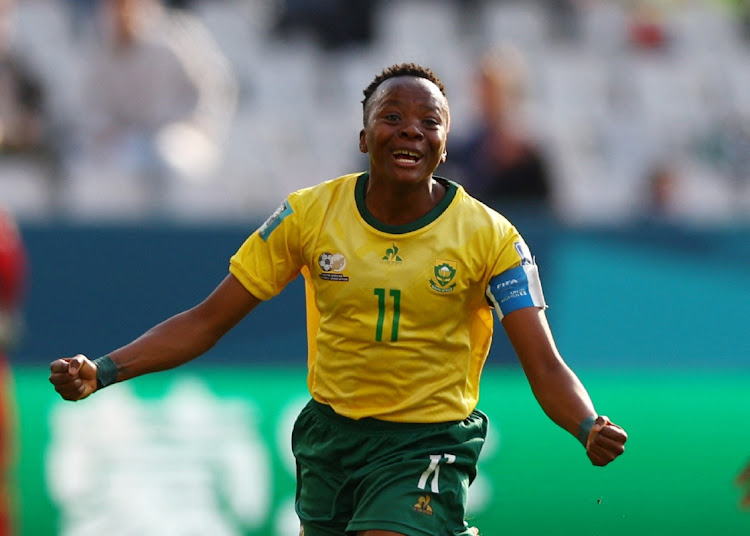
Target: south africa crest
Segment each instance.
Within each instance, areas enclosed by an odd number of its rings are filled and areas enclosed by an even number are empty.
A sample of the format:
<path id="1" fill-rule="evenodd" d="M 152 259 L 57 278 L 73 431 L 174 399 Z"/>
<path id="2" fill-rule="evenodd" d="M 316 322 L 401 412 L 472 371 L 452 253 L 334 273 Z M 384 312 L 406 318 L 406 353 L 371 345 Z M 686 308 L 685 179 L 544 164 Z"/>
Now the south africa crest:
<path id="1" fill-rule="evenodd" d="M 457 262 L 448 260 L 436 259 L 433 269 L 433 276 L 430 280 L 430 285 L 432 289 L 438 292 L 445 293 L 453 291 L 456 286 L 456 282 L 454 281 L 457 271 Z"/>

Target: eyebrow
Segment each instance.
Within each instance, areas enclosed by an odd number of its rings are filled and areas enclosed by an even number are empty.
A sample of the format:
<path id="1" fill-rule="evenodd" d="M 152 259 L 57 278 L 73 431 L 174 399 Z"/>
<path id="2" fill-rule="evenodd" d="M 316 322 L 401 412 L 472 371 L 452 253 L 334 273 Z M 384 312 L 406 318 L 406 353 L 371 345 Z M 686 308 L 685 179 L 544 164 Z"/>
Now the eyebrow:
<path id="1" fill-rule="evenodd" d="M 396 106 L 402 106 L 405 104 L 403 100 L 399 99 L 392 98 L 382 99 L 379 108 L 382 108 L 389 105 Z M 439 105 L 421 104 L 419 109 L 425 109 L 432 112 L 440 113 L 442 111 L 448 112 L 448 106 L 442 107 Z"/>

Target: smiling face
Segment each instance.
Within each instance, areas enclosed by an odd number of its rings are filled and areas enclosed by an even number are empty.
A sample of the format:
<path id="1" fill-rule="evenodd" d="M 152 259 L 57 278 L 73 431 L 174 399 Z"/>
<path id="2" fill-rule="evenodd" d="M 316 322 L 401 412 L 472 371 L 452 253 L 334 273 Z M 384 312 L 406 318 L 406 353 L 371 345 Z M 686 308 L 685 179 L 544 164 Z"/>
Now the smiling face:
<path id="1" fill-rule="evenodd" d="M 450 115 L 447 100 L 435 84 L 421 77 L 409 76 L 397 76 L 384 81 L 372 96 L 365 109 L 365 127 L 360 134 L 360 151 L 370 154 L 370 177 L 373 182 L 390 181 L 414 185 L 428 181 L 439 164 L 445 160 L 447 135 L 450 122 Z"/>

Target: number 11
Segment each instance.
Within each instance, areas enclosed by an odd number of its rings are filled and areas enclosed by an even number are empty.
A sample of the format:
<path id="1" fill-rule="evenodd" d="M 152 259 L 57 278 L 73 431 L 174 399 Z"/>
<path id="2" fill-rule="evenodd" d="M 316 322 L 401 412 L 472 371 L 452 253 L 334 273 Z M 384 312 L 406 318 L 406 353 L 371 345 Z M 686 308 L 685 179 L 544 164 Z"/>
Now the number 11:
<path id="1" fill-rule="evenodd" d="M 386 311 L 386 289 L 376 288 L 373 293 L 378 297 L 378 317 L 375 337 L 376 341 L 381 342 L 383 334 L 383 327 Z M 389 295 L 393 300 L 393 317 L 390 341 L 394 342 L 398 340 L 398 331 L 400 316 L 400 303 L 401 291 L 397 289 L 389 289 Z"/>

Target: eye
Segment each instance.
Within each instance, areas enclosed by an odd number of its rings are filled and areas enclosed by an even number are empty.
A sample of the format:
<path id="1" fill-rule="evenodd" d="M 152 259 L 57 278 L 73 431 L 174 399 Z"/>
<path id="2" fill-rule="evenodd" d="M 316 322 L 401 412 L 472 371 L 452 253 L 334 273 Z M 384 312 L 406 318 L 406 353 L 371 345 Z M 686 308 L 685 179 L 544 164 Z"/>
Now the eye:
<path id="1" fill-rule="evenodd" d="M 397 121 L 401 118 L 400 117 L 398 114 L 394 113 L 389 113 L 384 115 L 384 119 L 386 119 L 388 121 Z"/>
<path id="2" fill-rule="evenodd" d="M 424 124 L 429 128 L 435 129 L 439 127 L 441 123 L 437 120 L 433 118 L 429 118 L 424 120 Z"/>

